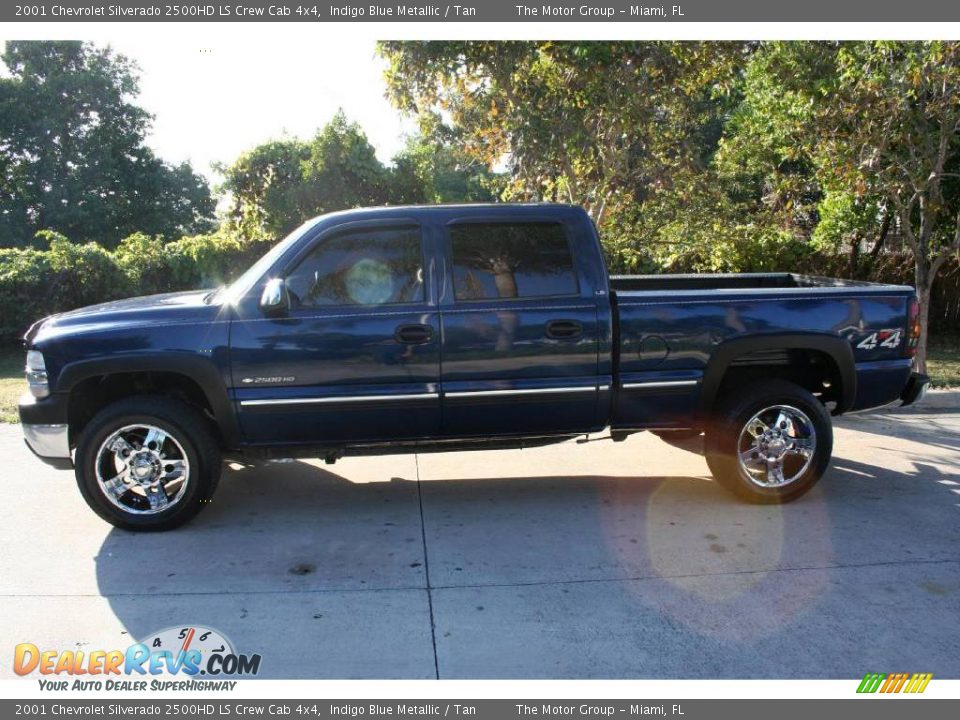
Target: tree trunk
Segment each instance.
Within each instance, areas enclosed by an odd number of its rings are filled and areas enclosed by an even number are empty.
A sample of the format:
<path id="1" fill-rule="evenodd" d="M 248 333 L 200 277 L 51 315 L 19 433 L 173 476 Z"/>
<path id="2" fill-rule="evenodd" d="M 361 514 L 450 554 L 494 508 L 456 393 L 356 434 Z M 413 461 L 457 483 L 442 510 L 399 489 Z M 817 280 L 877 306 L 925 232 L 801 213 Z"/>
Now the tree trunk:
<path id="1" fill-rule="evenodd" d="M 871 260 L 876 260 L 880 253 L 883 247 L 890 228 L 893 216 L 891 212 L 886 212 L 876 241 L 870 252 Z"/>
<path id="2" fill-rule="evenodd" d="M 915 357 L 916 371 L 921 372 L 926 372 L 929 309 L 931 296 L 931 291 L 934 278 L 934 270 L 929 262 L 924 259 L 917 258 L 915 269 L 915 283 L 919 305 L 920 335 Z"/>
<path id="3" fill-rule="evenodd" d="M 506 262 L 502 262 L 496 261 L 493 266 L 494 282 L 500 298 L 518 298 L 518 288 L 515 275 L 511 266 Z"/>
<path id="4" fill-rule="evenodd" d="M 859 233 L 855 233 L 851 241 L 851 245 L 848 262 L 848 274 L 851 279 L 855 279 L 858 267 L 858 262 L 860 253 L 861 239 Z"/>
<path id="5" fill-rule="evenodd" d="M 494 281 L 500 298 L 515 298 L 519 296 L 518 288 L 515 275 L 513 271 L 513 263 L 503 259 L 496 259 L 493 264 Z M 512 351 L 516 330 L 519 323 L 519 319 L 515 311 L 505 311 L 497 313 L 500 329 L 497 339 L 495 349 L 499 353 Z"/>

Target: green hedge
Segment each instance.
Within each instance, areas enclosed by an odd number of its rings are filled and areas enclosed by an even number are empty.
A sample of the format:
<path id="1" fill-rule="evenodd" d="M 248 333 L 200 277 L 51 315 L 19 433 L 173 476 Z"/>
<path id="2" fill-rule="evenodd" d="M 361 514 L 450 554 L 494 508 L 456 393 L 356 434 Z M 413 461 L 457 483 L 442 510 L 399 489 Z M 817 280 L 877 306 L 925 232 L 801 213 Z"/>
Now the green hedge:
<path id="1" fill-rule="evenodd" d="M 47 249 L 0 249 L 0 340 L 11 341 L 20 337 L 32 322 L 47 315 L 101 302 L 137 295 L 213 287 L 224 284 L 238 275 L 270 246 L 271 242 L 243 242 L 226 233 L 185 237 L 169 244 L 139 233 L 123 240 L 115 251 L 111 252 L 94 243 L 78 245 L 55 233 L 43 232 L 38 239 Z"/>

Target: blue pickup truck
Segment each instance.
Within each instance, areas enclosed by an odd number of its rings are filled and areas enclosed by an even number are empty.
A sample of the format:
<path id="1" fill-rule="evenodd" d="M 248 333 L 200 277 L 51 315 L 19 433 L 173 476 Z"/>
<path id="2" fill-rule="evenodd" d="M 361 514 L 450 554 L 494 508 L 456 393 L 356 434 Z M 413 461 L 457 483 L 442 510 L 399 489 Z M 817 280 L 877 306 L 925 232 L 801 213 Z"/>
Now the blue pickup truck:
<path id="1" fill-rule="evenodd" d="M 786 502 L 808 491 L 827 469 L 832 450 L 831 415 L 919 398 L 929 381 L 911 369 L 919 333 L 917 301 L 911 287 L 843 281 L 792 274 L 608 276 L 596 229 L 586 213 L 578 207 L 549 204 L 361 208 L 311 219 L 274 247 L 228 288 L 127 299 L 63 313 L 35 323 L 26 334 L 28 390 L 18 408 L 26 441 L 37 456 L 58 467 L 74 467 L 79 489 L 92 510 L 112 524 L 132 530 L 170 529 L 194 516 L 216 489 L 224 456 L 320 457 L 332 462 L 343 455 L 537 446 L 608 430 L 612 442 L 647 429 L 672 442 L 697 436 L 715 480 L 750 502 Z"/>

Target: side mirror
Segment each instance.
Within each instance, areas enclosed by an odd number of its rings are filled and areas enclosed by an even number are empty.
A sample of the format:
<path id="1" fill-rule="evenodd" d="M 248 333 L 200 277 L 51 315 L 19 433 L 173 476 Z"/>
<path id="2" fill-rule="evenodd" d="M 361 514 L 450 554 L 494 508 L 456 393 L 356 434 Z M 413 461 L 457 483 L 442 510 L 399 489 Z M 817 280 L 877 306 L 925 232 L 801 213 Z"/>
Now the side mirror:
<path id="1" fill-rule="evenodd" d="M 260 299 L 259 306 L 262 311 L 269 313 L 275 313 L 289 309 L 289 296 L 283 278 L 273 278 L 265 285 Z"/>

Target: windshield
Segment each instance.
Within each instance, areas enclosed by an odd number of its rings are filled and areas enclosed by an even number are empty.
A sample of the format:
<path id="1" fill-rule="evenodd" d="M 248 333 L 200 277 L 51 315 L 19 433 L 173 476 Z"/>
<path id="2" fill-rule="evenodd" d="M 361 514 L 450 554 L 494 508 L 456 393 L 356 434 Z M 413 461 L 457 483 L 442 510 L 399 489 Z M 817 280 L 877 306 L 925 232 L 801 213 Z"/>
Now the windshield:
<path id="1" fill-rule="evenodd" d="M 259 279 L 275 264 L 278 259 L 310 229 L 316 224 L 316 219 L 311 219 L 300 226 L 273 247 L 228 287 L 224 290 L 223 297 L 225 303 L 233 303 L 242 298 Z"/>

